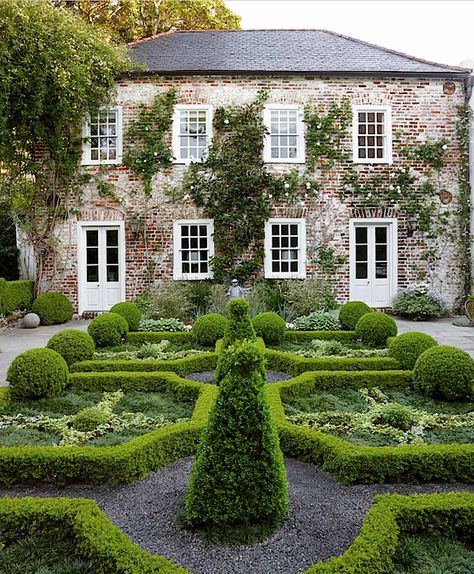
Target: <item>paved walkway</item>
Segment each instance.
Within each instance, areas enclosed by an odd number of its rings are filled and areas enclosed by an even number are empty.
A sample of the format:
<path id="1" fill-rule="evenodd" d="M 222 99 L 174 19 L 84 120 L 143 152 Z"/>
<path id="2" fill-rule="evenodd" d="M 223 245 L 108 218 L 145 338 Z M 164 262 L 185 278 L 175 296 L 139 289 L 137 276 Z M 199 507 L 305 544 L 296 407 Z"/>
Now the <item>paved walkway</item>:
<path id="1" fill-rule="evenodd" d="M 5 380 L 8 367 L 16 355 L 25 350 L 40 347 L 44 347 L 51 336 L 59 331 L 66 329 L 75 329 L 86 330 L 90 320 L 73 320 L 62 325 L 48 326 L 30 330 L 18 328 L 11 329 L 0 333 L 0 387 L 7 384 Z M 397 319 L 400 333 L 411 331 L 422 331 L 432 336 L 441 344 L 451 345 L 467 351 L 474 357 L 474 327 L 457 327 L 452 324 L 453 318 L 447 318 L 434 321 L 425 321 L 415 322 Z"/>
<path id="2" fill-rule="evenodd" d="M 72 320 L 62 325 L 44 326 L 32 329 L 13 328 L 0 333 L 0 386 L 6 385 L 6 374 L 9 366 L 13 359 L 21 352 L 26 350 L 45 346 L 52 335 L 65 329 L 77 329 L 85 331 L 90 320 Z"/>

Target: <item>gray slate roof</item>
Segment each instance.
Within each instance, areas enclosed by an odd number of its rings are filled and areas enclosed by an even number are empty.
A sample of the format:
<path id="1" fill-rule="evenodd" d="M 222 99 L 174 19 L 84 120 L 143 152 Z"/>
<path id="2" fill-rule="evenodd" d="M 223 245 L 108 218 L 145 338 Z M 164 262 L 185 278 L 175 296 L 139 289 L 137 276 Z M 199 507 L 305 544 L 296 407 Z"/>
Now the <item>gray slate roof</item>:
<path id="1" fill-rule="evenodd" d="M 162 34 L 129 44 L 129 49 L 134 60 L 145 66 L 148 71 L 165 74 L 176 73 L 238 74 L 259 73 L 346 75 L 369 75 L 374 76 L 389 75 L 427 77 L 431 76 L 452 77 L 461 77 L 469 75 L 469 69 L 433 63 L 332 32 L 323 30 L 235 30 L 229 31 L 181 31 Z"/>

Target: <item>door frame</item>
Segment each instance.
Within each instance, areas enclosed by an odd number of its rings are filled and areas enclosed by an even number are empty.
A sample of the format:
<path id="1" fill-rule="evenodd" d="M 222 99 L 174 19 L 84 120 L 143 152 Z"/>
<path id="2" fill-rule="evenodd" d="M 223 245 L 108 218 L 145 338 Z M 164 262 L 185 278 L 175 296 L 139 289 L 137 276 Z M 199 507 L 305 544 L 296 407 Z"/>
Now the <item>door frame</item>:
<path id="1" fill-rule="evenodd" d="M 77 228 L 77 271 L 78 293 L 78 313 L 79 315 L 88 310 L 85 305 L 85 281 L 86 277 L 85 272 L 85 231 L 88 228 L 105 227 L 114 227 L 119 229 L 119 267 L 120 299 L 125 302 L 125 285 L 126 269 L 125 264 L 126 260 L 125 253 L 125 225 L 123 220 L 119 221 L 104 221 L 78 221 Z M 103 309 L 100 311 L 106 311 L 109 309 Z"/>
<path id="2" fill-rule="evenodd" d="M 391 302 L 398 288 L 398 222 L 397 218 L 351 218 L 349 221 L 349 275 L 349 300 L 353 300 L 353 288 L 355 277 L 355 228 L 357 224 L 364 225 L 388 225 L 388 235 L 390 248 L 388 254 L 390 263 L 389 268 L 389 287 L 390 289 L 389 298 Z"/>

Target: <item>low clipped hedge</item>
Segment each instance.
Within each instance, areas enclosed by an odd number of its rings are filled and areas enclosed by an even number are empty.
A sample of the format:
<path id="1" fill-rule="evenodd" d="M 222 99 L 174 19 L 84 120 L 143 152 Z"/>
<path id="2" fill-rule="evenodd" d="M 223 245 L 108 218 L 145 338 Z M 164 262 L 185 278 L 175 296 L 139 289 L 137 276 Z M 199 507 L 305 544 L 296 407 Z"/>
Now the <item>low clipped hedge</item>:
<path id="1" fill-rule="evenodd" d="M 266 354 L 268 367 L 269 368 L 282 371 L 295 376 L 307 371 L 317 371 L 321 370 L 326 371 L 365 371 L 372 370 L 376 371 L 391 370 L 396 370 L 400 368 L 399 362 L 390 357 L 376 357 L 358 358 L 338 357 L 316 358 L 306 358 L 290 353 L 272 350 L 267 350 Z"/>
<path id="2" fill-rule="evenodd" d="M 37 314 L 40 318 L 42 325 L 50 325 L 61 324 L 71 320 L 73 315 L 73 307 L 71 303 L 64 294 L 57 292 L 49 291 L 39 296 L 32 304 L 32 311 Z"/>
<path id="3" fill-rule="evenodd" d="M 309 428 L 295 425 L 287 421 L 281 399 L 305 395 L 316 389 L 353 388 L 361 388 L 369 386 L 386 387 L 406 386 L 411 377 L 411 372 L 399 372 L 359 373 L 337 372 L 321 373 L 306 373 L 292 380 L 269 385 L 265 388 L 271 407 L 273 419 L 279 429 L 280 445 L 285 455 L 303 461 L 319 465 L 344 484 L 388 482 L 427 482 L 440 480 L 450 482 L 474 483 L 474 444 L 427 445 L 407 445 L 392 447 L 370 447 L 354 445 L 343 439 Z"/>
<path id="4" fill-rule="evenodd" d="M 107 482 L 113 485 L 143 479 L 149 472 L 158 470 L 162 467 L 180 458 L 194 455 L 211 406 L 217 394 L 217 387 L 179 378 L 173 373 L 122 373 L 122 378 L 107 382 L 108 373 L 78 374 L 71 377 L 70 385 L 75 388 L 99 391 L 116 390 L 120 388 L 126 390 L 146 390 L 153 391 L 164 389 L 172 391 L 178 398 L 187 399 L 198 397 L 191 421 L 176 423 L 135 438 L 123 444 L 110 447 L 72 447 L 64 448 L 41 446 L 0 447 L 0 485 L 9 486 L 20 483 L 37 483 L 43 481 L 54 482 L 60 485 L 70 482 L 102 483 Z"/>
<path id="5" fill-rule="evenodd" d="M 148 372 L 159 371 L 171 371 L 179 375 L 185 375 L 196 372 L 215 369 L 217 362 L 217 355 L 214 353 L 203 353 L 203 354 L 191 356 L 173 360 L 156 360 L 152 359 L 142 360 L 96 360 L 84 361 L 73 364 L 70 368 L 71 372 L 105 372 L 122 371 L 135 372 L 144 371 Z"/>
<path id="6" fill-rule="evenodd" d="M 130 302 L 122 302 L 114 305 L 110 310 L 110 312 L 116 313 L 122 316 L 127 322 L 130 331 L 136 331 L 140 322 L 142 317 L 142 313 L 138 306 L 134 303 Z"/>
<path id="7" fill-rule="evenodd" d="M 305 331 L 287 330 L 285 333 L 284 340 L 292 342 L 306 342 L 314 339 L 327 340 L 336 340 L 342 342 L 351 342 L 357 339 L 355 331 Z"/>
<path id="8" fill-rule="evenodd" d="M 175 332 L 164 331 L 160 332 L 129 332 L 126 336 L 126 342 L 134 344 L 157 343 L 163 340 L 168 340 L 173 343 L 192 343 L 194 340 L 194 335 L 190 332 Z"/>
<path id="9" fill-rule="evenodd" d="M 430 532 L 469 541 L 474 527 L 474 494 L 456 493 L 423 495 L 415 494 L 406 496 L 395 494 L 376 496 L 372 505 L 365 518 L 359 534 L 349 548 L 341 555 L 313 565 L 302 574 L 388 574 L 394 568 L 394 558 L 401 536 L 425 535 L 428 524 Z M 46 529 L 50 532 L 69 532 L 81 556 L 89 561 L 93 570 L 102 574 L 190 574 L 188 570 L 177 566 L 164 557 L 150 554 L 137 546 L 111 522 L 99 508 L 96 502 L 90 500 L 58 498 L 45 499 L 25 497 L 0 499 L 0 526 L 4 540 L 8 543 L 18 539 L 19 533 L 36 534 Z"/>
<path id="10" fill-rule="evenodd" d="M 33 302 L 33 295 L 34 281 L 22 280 L 8 281 L 3 278 L 0 278 L 0 313 L 7 316 L 12 314 L 15 310 L 30 310 Z"/>
<path id="11" fill-rule="evenodd" d="M 66 329 L 55 334 L 49 339 L 46 347 L 55 351 L 61 355 L 69 366 L 78 361 L 89 360 L 93 357 L 95 346 L 93 339 L 88 333 L 74 329 Z"/>

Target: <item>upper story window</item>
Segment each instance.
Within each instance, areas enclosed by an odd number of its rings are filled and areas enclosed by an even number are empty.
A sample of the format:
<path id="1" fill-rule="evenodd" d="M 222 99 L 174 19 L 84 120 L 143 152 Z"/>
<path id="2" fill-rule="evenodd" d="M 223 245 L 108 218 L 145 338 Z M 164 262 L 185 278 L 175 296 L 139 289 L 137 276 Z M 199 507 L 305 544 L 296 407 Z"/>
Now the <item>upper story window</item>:
<path id="1" fill-rule="evenodd" d="M 273 279 L 306 278 L 306 236 L 305 219 L 299 218 L 291 218 L 287 219 L 277 218 L 271 218 L 265 225 L 265 277 Z"/>
<path id="2" fill-rule="evenodd" d="M 173 155 L 177 163 L 184 163 L 202 161 L 205 157 L 212 138 L 212 106 L 190 105 L 176 105 L 173 121 Z"/>
<path id="3" fill-rule="evenodd" d="M 289 163 L 305 163 L 303 112 L 301 108 L 295 105 L 280 105 L 272 104 L 265 107 L 264 116 L 265 124 L 269 133 L 265 139 L 264 154 L 264 162 Z"/>
<path id="4" fill-rule="evenodd" d="M 122 160 L 122 109 L 119 107 L 109 109 L 102 109 L 92 114 L 89 114 L 84 123 L 83 130 L 83 151 L 82 164 L 86 165 L 103 164 L 119 164 Z"/>
<path id="5" fill-rule="evenodd" d="M 353 159 L 355 163 L 392 163 L 391 110 L 390 106 L 374 106 L 354 106 L 353 111 Z"/>
<path id="6" fill-rule="evenodd" d="M 179 220 L 174 222 L 173 236 L 174 240 L 174 262 L 173 275 L 174 279 L 189 280 L 195 280 L 212 278 L 212 271 L 210 265 L 210 260 L 214 254 L 213 227 L 213 220 L 209 219 L 204 219 L 200 220 Z"/>

